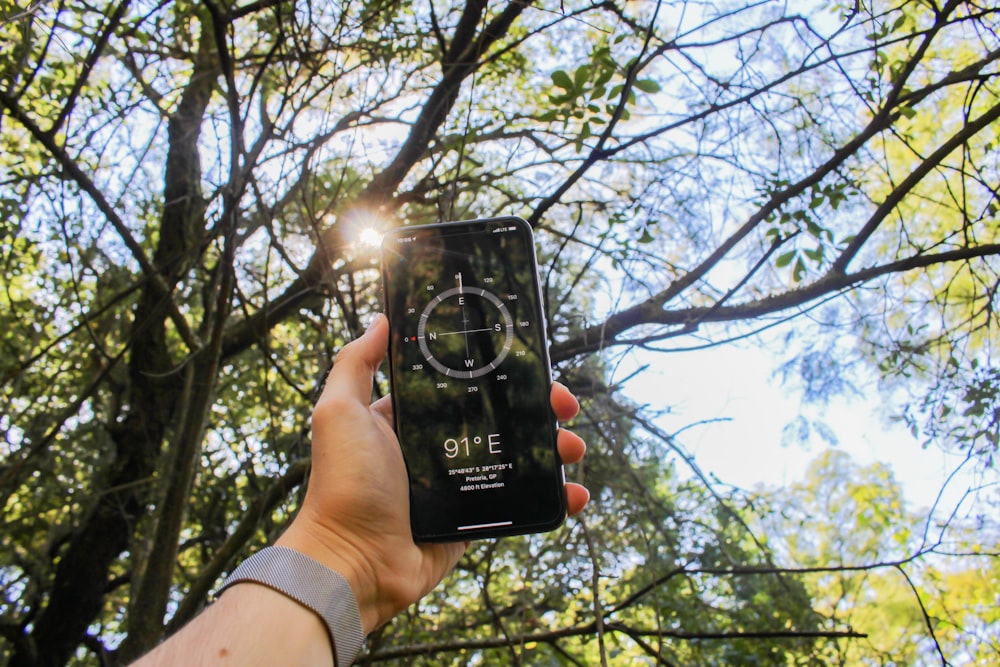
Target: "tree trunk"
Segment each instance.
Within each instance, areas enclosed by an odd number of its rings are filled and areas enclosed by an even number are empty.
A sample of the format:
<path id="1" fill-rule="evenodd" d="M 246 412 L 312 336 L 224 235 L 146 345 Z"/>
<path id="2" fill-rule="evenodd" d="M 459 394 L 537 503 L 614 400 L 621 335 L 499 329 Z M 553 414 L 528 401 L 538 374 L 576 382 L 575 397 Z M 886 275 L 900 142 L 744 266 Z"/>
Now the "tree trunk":
<path id="1" fill-rule="evenodd" d="M 124 420 L 110 432 L 114 446 L 113 459 L 103 484 L 96 485 L 99 500 L 83 522 L 59 559 L 51 596 L 39 614 L 31 634 L 18 642 L 10 665 L 55 667 L 66 664 L 104 605 L 111 565 L 129 546 L 137 523 L 147 508 L 164 437 L 168 432 L 181 389 L 174 373 L 177 365 L 169 353 L 166 324 L 168 304 L 148 279 L 136 306 L 129 365 L 130 411 Z M 196 260 L 204 229 L 204 210 L 198 149 L 202 118 L 216 84 L 217 64 L 211 53 L 211 34 L 203 36 L 198 59 L 189 84 L 168 124 L 169 148 L 165 178 L 165 204 L 153 264 L 169 288 L 175 286 Z"/>

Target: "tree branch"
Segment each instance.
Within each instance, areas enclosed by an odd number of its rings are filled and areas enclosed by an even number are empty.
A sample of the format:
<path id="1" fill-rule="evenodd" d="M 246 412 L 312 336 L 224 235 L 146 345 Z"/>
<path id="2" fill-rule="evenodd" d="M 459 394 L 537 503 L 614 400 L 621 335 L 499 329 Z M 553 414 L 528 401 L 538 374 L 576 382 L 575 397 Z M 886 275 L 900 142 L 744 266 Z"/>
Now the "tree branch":
<path id="1" fill-rule="evenodd" d="M 166 625 L 165 635 L 171 635 L 193 618 L 205 603 L 211 588 L 240 552 L 244 550 L 258 528 L 261 518 L 272 512 L 277 505 L 286 500 L 290 491 L 304 483 L 311 463 L 311 459 L 301 459 L 292 463 L 280 477 L 275 478 L 263 493 L 255 497 L 253 501 L 242 514 L 238 524 L 223 544 L 215 552 L 211 560 L 200 569 L 197 577 L 187 590 L 176 611 Z"/>
<path id="2" fill-rule="evenodd" d="M 691 333 L 691 322 L 728 322 L 758 318 L 803 306 L 814 300 L 853 288 L 883 276 L 946 263 L 1000 255 L 1000 244 L 985 244 L 979 246 L 938 253 L 923 254 L 860 270 L 851 274 L 837 274 L 830 272 L 814 283 L 754 301 L 718 308 L 714 305 L 675 310 L 665 310 L 662 304 L 655 299 L 663 294 L 611 315 L 603 322 L 587 328 L 566 340 L 553 345 L 550 352 L 554 364 L 580 355 L 631 342 L 617 338 L 621 333 L 641 325 L 652 324 L 680 327 L 680 333 Z M 679 335 L 675 331 L 659 338 Z"/>
<path id="3" fill-rule="evenodd" d="M 158 299 L 162 300 L 171 320 L 188 349 L 192 353 L 198 350 L 202 345 L 171 297 L 172 290 L 167 284 L 164 278 L 147 257 L 141 246 L 113 207 L 93 181 L 56 141 L 52 135 L 39 127 L 6 91 L 0 89 L 0 105 L 16 120 L 42 145 L 61 167 L 91 199 L 117 232 L 142 270 L 143 276 Z"/>

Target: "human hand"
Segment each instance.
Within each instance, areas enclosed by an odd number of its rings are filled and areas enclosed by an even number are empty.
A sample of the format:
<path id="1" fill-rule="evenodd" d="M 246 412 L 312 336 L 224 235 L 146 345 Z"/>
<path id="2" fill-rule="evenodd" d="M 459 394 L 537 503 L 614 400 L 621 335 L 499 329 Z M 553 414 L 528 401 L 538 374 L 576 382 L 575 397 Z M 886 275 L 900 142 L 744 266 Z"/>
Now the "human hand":
<path id="1" fill-rule="evenodd" d="M 368 634 L 434 588 L 458 561 L 469 543 L 415 544 L 410 533 L 409 494 L 405 464 L 392 425 L 392 411 L 389 396 L 369 404 L 374 376 L 386 354 L 388 343 L 388 321 L 379 314 L 363 336 L 345 346 L 338 354 L 312 418 L 312 465 L 306 497 L 296 518 L 276 544 L 298 550 L 343 575 L 350 584 L 359 605 L 364 633 Z M 580 407 L 568 388 L 554 383 L 550 400 L 558 421 L 571 419 Z M 558 448 L 563 464 L 575 463 L 584 456 L 585 442 L 572 432 L 559 429 Z M 581 511 L 590 498 L 586 488 L 570 482 L 566 485 L 567 507 L 570 515 Z"/>

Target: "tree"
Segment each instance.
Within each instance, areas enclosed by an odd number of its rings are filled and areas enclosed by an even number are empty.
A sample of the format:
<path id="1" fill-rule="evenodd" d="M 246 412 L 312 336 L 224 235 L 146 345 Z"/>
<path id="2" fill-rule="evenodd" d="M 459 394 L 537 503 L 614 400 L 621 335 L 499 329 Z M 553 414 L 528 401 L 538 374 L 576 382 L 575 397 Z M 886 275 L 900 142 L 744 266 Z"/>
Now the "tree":
<path id="1" fill-rule="evenodd" d="M 804 483 L 766 494 L 764 503 L 773 509 L 760 515 L 776 552 L 781 552 L 789 562 L 808 571 L 804 582 L 809 589 L 818 615 L 847 624 L 866 635 L 864 640 L 832 643 L 828 646 L 830 664 L 859 665 L 905 664 L 910 665 L 938 664 L 953 659 L 984 663 L 996 658 L 997 639 L 992 602 L 982 597 L 997 588 L 998 578 L 996 541 L 998 536 L 996 522 L 988 519 L 975 523 L 955 520 L 935 526 L 932 517 L 915 515 L 906 510 L 901 490 L 884 465 L 860 466 L 842 452 L 828 451 L 815 460 Z"/>
<path id="2" fill-rule="evenodd" d="M 296 507 L 308 464 L 308 406 L 334 352 L 378 306 L 377 273 L 365 233 L 382 226 L 510 213 L 525 216 L 537 232 L 556 374 L 587 399 L 582 429 L 596 446 L 580 474 L 600 499 L 591 515 L 550 536 L 476 546 L 451 584 L 371 642 L 367 660 L 524 661 L 541 646 L 550 661 L 574 665 L 640 655 L 645 661 L 818 661 L 823 638 L 852 633 L 841 625 L 816 632 L 803 583 L 777 567 L 765 541 L 747 527 L 742 497 L 727 498 L 704 475 L 696 485 L 672 472 L 683 443 L 659 431 L 649 410 L 626 404 L 607 381 L 616 350 L 657 350 L 675 341 L 720 344 L 836 304 L 830 331 L 859 335 L 864 356 L 916 392 L 907 413 L 916 427 L 991 464 L 996 445 L 996 384 L 991 369 L 997 277 L 997 10 L 986 4 L 952 1 L 789 9 L 781 5 L 524 1 L 182 2 L 1 3 L 0 144 L 2 410 L 0 653 L 13 664 L 124 663 L 190 618 L 238 558 L 276 533 Z"/>

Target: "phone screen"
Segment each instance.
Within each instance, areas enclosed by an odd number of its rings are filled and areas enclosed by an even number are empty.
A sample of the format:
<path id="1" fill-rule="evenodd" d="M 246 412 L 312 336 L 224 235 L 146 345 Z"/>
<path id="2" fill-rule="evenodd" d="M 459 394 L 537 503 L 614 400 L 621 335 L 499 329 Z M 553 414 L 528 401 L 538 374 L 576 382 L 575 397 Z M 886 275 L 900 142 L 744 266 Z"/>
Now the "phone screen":
<path id="1" fill-rule="evenodd" d="M 390 323 L 390 369 L 395 426 L 409 474 L 413 539 L 420 541 L 462 540 L 552 530 L 564 520 L 565 510 L 562 469 L 556 449 L 556 422 L 550 406 L 551 380 L 532 233 L 527 223 L 516 217 L 398 228 L 384 237 L 382 244 L 382 270 L 387 313 Z"/>

